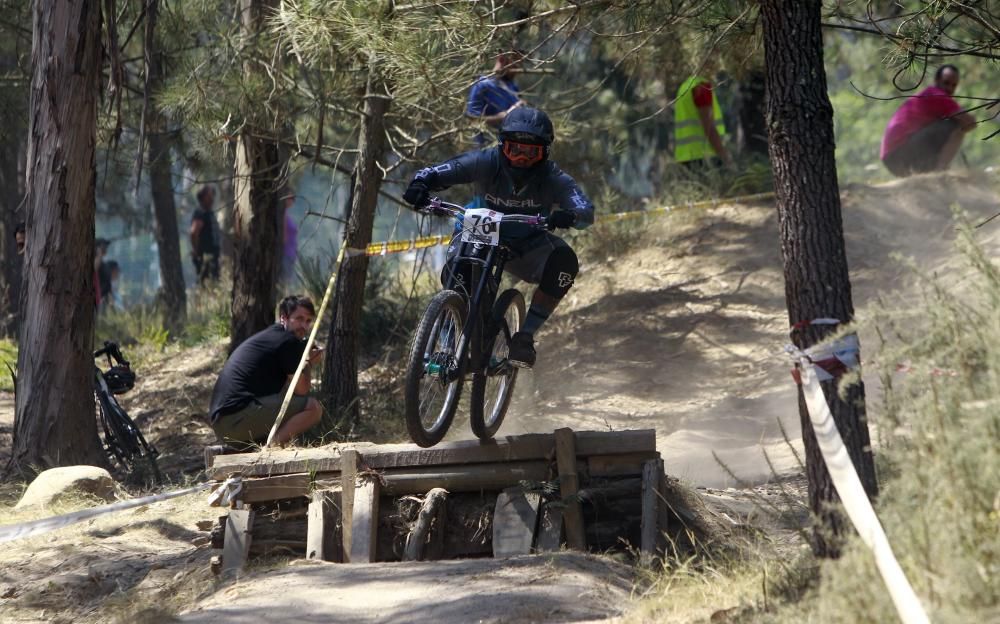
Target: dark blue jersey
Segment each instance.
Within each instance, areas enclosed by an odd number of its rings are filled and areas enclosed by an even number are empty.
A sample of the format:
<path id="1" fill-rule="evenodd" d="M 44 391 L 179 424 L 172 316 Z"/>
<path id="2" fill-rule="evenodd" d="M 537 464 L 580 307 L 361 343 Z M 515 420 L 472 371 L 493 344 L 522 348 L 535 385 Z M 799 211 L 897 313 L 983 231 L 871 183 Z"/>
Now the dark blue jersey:
<path id="1" fill-rule="evenodd" d="M 474 194 L 482 197 L 488 208 L 505 214 L 539 214 L 547 217 L 555 209 L 576 213 L 576 229 L 583 229 L 594 222 L 594 207 L 572 177 L 561 171 L 553 161 L 545 161 L 528 170 L 516 170 L 507 164 L 498 146 L 490 149 L 467 152 L 438 165 L 420 170 L 414 179 L 423 181 L 431 191 L 438 191 L 457 184 L 474 184 Z M 517 238 L 535 233 L 533 228 L 525 224 L 504 224 L 501 233 L 505 238 Z"/>

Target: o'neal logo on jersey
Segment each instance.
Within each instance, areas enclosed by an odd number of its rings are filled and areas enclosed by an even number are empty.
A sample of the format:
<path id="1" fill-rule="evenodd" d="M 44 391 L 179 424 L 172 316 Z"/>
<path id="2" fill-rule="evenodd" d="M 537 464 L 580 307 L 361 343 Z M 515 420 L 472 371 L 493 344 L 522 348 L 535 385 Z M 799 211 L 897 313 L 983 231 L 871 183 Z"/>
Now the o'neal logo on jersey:
<path id="1" fill-rule="evenodd" d="M 519 199 L 510 199 L 497 197 L 486 193 L 485 198 L 487 202 L 497 206 L 508 208 L 517 208 L 542 209 L 542 204 L 533 198 Z"/>

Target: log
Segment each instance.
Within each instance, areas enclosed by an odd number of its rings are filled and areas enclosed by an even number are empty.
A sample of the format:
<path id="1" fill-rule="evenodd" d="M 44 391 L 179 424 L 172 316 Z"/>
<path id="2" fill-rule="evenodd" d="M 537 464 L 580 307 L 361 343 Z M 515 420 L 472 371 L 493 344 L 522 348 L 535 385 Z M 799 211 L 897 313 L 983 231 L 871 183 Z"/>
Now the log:
<path id="1" fill-rule="evenodd" d="M 586 543 L 582 514 L 578 495 L 579 481 L 577 471 L 575 440 L 574 432 L 568 428 L 562 428 L 555 431 L 555 450 L 559 476 L 560 494 L 564 505 L 563 516 L 567 545 L 570 549 L 586 550 Z"/>
<path id="2" fill-rule="evenodd" d="M 446 503 L 448 492 L 441 488 L 434 488 L 428 492 L 422 504 L 414 527 L 408 535 L 403 559 L 407 561 L 418 561 L 424 559 L 427 542 L 432 533 L 432 528 L 436 535 L 443 537 L 445 528 L 442 524 L 442 520 L 446 517 Z M 440 542 L 443 546 L 443 538 Z"/>
<path id="3" fill-rule="evenodd" d="M 367 468 L 379 469 L 521 461 L 534 461 L 549 459 L 554 452 L 555 440 L 553 434 L 528 434 L 502 437 L 490 441 L 468 440 L 442 443 L 429 449 L 410 444 L 334 446 L 289 450 L 268 450 L 258 453 L 246 453 L 216 456 L 207 472 L 210 479 L 222 480 L 234 473 L 240 473 L 245 477 L 292 473 L 327 472 L 341 472 L 342 454 L 350 450 L 363 452 Z M 634 453 L 655 453 L 655 429 L 612 432 L 575 432 L 575 452 L 578 457 Z"/>
<path id="4" fill-rule="evenodd" d="M 521 481 L 536 482 L 546 481 L 550 474 L 549 463 L 542 461 L 516 462 L 447 467 L 440 470 L 425 468 L 394 469 L 383 472 L 384 486 L 383 493 L 398 496 L 410 494 L 422 494 L 434 488 L 440 487 L 452 492 L 496 491 L 519 485 Z"/>

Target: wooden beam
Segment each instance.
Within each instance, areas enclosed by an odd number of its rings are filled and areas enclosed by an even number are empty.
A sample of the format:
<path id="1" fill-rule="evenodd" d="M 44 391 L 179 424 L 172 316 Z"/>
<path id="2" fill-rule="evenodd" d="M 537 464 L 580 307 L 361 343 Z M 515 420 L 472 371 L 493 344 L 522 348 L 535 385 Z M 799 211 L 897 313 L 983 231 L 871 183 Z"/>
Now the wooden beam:
<path id="1" fill-rule="evenodd" d="M 349 559 L 349 563 L 373 563 L 376 558 L 377 541 L 378 509 L 380 490 L 379 479 L 370 477 L 359 477 L 355 483 L 352 519 L 351 545 Z"/>
<path id="2" fill-rule="evenodd" d="M 642 503 L 640 552 L 642 557 L 650 558 L 655 554 L 658 534 L 659 518 L 658 507 L 661 478 L 663 471 L 663 460 L 649 460 L 643 465 L 641 499 Z"/>
<path id="3" fill-rule="evenodd" d="M 553 434 L 527 434 L 516 436 L 507 436 L 488 441 L 468 440 L 441 443 L 433 448 L 422 448 L 411 444 L 334 446 L 289 450 L 267 450 L 260 453 L 248 453 L 217 456 L 208 472 L 209 479 L 222 480 L 234 473 L 241 473 L 244 477 L 307 472 L 340 472 L 342 455 L 351 449 L 364 454 L 367 467 L 374 469 L 390 469 L 411 467 L 544 460 L 552 456 L 555 442 Z M 581 457 L 631 453 L 655 452 L 655 429 L 612 432 L 576 432 L 575 454 Z"/>
<path id="4" fill-rule="evenodd" d="M 248 478 L 242 480 L 242 489 L 239 495 L 240 499 L 245 503 L 261 502 L 300 497 L 309 497 L 312 489 L 312 475 L 305 473 L 296 473 L 260 478 Z"/>
<path id="5" fill-rule="evenodd" d="M 492 544 L 494 557 L 506 557 L 530 554 L 537 526 L 540 495 L 534 492 L 525 492 L 520 488 L 507 488 L 498 496 L 494 511 Z"/>
<path id="6" fill-rule="evenodd" d="M 577 471 L 575 440 L 574 432 L 569 428 L 556 429 L 554 436 L 555 442 L 555 450 L 560 486 L 560 493 L 564 506 L 563 516 L 565 523 L 567 543 L 569 549 L 586 550 L 586 543 L 582 512 L 578 496 L 579 482 Z"/>
<path id="7" fill-rule="evenodd" d="M 343 457 L 343 470 L 341 474 L 341 489 L 342 547 L 343 559 L 345 563 L 351 562 L 352 537 L 353 529 L 353 513 L 355 493 L 356 474 L 359 458 L 357 451 L 353 450 L 346 450 Z"/>
<path id="8" fill-rule="evenodd" d="M 419 561 L 425 558 L 425 546 L 433 528 L 439 534 L 444 535 L 440 520 L 444 516 L 441 512 L 445 505 L 448 493 L 444 488 L 434 488 L 429 491 L 423 501 L 414 527 L 407 536 L 403 559 L 405 561 Z"/>
<path id="9" fill-rule="evenodd" d="M 338 503 L 340 492 L 329 490 L 318 490 L 312 493 L 312 499 L 308 508 L 308 519 L 306 543 L 306 558 L 327 561 L 342 562 L 342 537 L 340 527 L 340 511 Z"/>
<path id="10" fill-rule="evenodd" d="M 249 554 L 252 537 L 251 530 L 255 513 L 250 509 L 231 509 L 227 517 L 223 551 L 222 573 L 223 577 L 231 576 L 240 572 L 243 568 Z"/>
<path id="11" fill-rule="evenodd" d="M 607 455 L 593 455 L 586 458 L 588 476 L 600 478 L 630 476 L 638 476 L 642 474 L 644 463 L 649 460 L 659 458 L 659 453 L 653 452 L 634 453 Z"/>
<path id="12" fill-rule="evenodd" d="M 523 481 L 541 482 L 548 478 L 550 470 L 548 461 L 531 461 L 444 467 L 440 469 L 431 467 L 388 470 L 382 473 L 384 480 L 384 493 L 396 496 L 412 494 L 421 494 L 437 487 L 443 488 L 451 492 L 472 492 L 484 490 L 500 490 L 517 485 Z"/>

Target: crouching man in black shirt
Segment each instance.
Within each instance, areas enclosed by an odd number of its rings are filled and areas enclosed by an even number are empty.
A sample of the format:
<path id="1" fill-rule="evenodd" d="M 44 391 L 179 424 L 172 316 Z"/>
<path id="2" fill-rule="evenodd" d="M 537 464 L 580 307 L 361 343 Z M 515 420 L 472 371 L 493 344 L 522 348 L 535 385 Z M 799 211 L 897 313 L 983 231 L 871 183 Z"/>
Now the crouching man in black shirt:
<path id="1" fill-rule="evenodd" d="M 210 412 L 212 426 L 221 441 L 239 447 L 264 443 L 277 417 L 288 386 L 304 351 L 306 338 L 315 319 L 315 307 L 308 297 L 293 295 L 282 299 L 279 308 L 279 322 L 252 336 L 238 346 L 226 362 L 213 391 Z M 308 396 L 311 378 L 310 365 L 319 361 L 322 354 L 321 348 L 314 346 L 296 388 L 285 418 L 276 433 L 275 442 L 282 445 L 319 422 L 323 409 L 317 400 Z"/>

